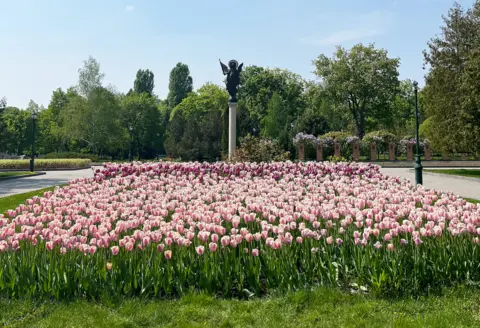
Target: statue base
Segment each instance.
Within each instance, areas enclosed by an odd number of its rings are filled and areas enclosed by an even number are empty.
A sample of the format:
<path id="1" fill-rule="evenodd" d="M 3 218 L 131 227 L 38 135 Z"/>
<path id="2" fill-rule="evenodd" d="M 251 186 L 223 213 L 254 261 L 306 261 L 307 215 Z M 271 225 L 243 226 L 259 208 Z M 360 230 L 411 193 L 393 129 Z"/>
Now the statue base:
<path id="1" fill-rule="evenodd" d="M 230 101 L 228 102 L 229 108 L 229 130 L 228 137 L 229 135 L 228 144 L 228 156 L 230 160 L 232 156 L 232 155 L 236 148 L 236 124 L 237 102 Z"/>

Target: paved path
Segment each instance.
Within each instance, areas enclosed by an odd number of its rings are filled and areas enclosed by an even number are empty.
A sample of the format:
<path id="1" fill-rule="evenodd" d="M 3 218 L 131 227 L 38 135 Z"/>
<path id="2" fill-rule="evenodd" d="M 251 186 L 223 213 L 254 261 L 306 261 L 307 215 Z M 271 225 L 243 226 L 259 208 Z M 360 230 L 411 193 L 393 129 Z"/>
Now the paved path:
<path id="1" fill-rule="evenodd" d="M 423 184 L 426 188 L 439 190 L 450 191 L 460 196 L 469 198 L 478 199 L 480 200 L 480 182 L 450 177 L 447 175 L 433 175 L 423 174 Z M 402 178 L 406 178 L 415 183 L 415 172 L 410 169 L 412 168 L 381 168 L 381 172 L 388 175 Z"/>
<path id="2" fill-rule="evenodd" d="M 62 184 L 66 184 L 69 180 L 82 177 L 93 177 L 93 171 L 90 169 L 65 171 L 49 171 L 44 175 L 0 181 L 0 198 L 16 194 L 23 193 Z"/>

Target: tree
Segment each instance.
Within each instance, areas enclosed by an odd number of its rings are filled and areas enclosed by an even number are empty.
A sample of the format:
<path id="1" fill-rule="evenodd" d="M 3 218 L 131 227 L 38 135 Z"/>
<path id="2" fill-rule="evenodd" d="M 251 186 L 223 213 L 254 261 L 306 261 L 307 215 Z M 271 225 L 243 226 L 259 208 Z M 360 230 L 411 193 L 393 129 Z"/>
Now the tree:
<path id="1" fill-rule="evenodd" d="M 206 84 L 200 88 L 197 92 L 192 92 L 177 106 L 173 110 L 171 114 L 169 123 L 165 138 L 165 148 L 169 156 L 175 157 L 179 157 L 185 160 L 214 160 L 221 157 L 222 118 L 222 113 L 228 100 L 228 95 L 226 91 L 216 85 L 210 84 Z"/>
<path id="2" fill-rule="evenodd" d="M 145 70 L 139 69 L 137 72 L 133 90 L 137 93 L 139 94 L 143 93 L 147 93 L 149 96 L 153 95 L 154 83 L 154 75 L 151 71 L 147 69 Z"/>
<path id="3" fill-rule="evenodd" d="M 283 100 L 278 93 L 275 92 L 272 96 L 270 101 L 267 106 L 267 114 L 262 120 L 262 136 L 267 138 L 274 139 L 278 140 L 279 144 L 285 149 L 288 149 L 291 143 L 291 135 L 290 130 L 294 127 L 292 126 L 293 118 L 288 114 L 288 109 L 285 105 Z"/>
<path id="4" fill-rule="evenodd" d="M 89 98 L 92 92 L 96 89 L 102 86 L 102 81 L 105 75 L 100 72 L 100 64 L 91 56 L 89 56 L 88 60 L 84 61 L 84 66 L 78 70 L 79 76 L 78 86 L 77 86 L 79 94 L 85 97 Z"/>
<path id="5" fill-rule="evenodd" d="M 180 104 L 182 100 L 186 98 L 189 93 L 193 91 L 193 80 L 191 76 L 189 70 L 188 65 L 181 63 L 177 63 L 170 73 L 169 86 L 169 92 L 167 98 L 168 104 L 171 109 Z"/>
<path id="6" fill-rule="evenodd" d="M 348 51 L 339 46 L 331 59 L 322 54 L 314 61 L 317 76 L 321 78 L 326 91 L 335 102 L 347 104 L 354 121 L 359 138 L 363 138 L 365 131 L 366 120 L 370 118 L 377 118 L 388 114 L 388 104 L 394 97 L 399 84 L 398 73 L 399 59 L 389 58 L 386 49 L 375 49 L 374 45 L 365 46 L 360 43 Z"/>
<path id="7" fill-rule="evenodd" d="M 146 158 L 153 158 L 161 151 L 163 142 L 163 136 L 164 132 L 162 127 L 161 114 L 154 99 L 146 92 L 140 94 L 134 92 L 122 99 L 123 121 L 123 125 L 129 129 L 131 146 L 135 145 L 139 157 Z"/>
<path id="8" fill-rule="evenodd" d="M 302 95 L 305 88 L 305 83 L 300 76 L 287 70 L 275 69 L 268 69 L 256 66 L 250 66 L 245 68 L 241 76 L 241 82 L 239 90 L 239 106 L 242 110 L 246 110 L 252 122 L 252 127 L 259 130 L 260 123 L 267 114 L 268 106 L 275 92 L 282 98 L 286 108 L 287 108 L 290 116 L 295 117 L 305 109 L 305 104 Z"/>
<path id="9" fill-rule="evenodd" d="M 443 17 L 444 23 L 441 34 L 431 39 L 428 45 L 428 49 L 424 51 L 425 62 L 430 68 L 426 78 L 426 85 L 424 89 L 426 110 L 431 120 L 425 132 L 433 147 L 439 150 L 463 152 L 479 150 L 480 124 L 480 59 L 480 1 L 476 1 L 472 7 L 465 11 L 458 3 L 451 8 L 447 16 Z"/>
<path id="10" fill-rule="evenodd" d="M 101 154 L 114 152 L 118 151 L 118 141 L 122 140 L 125 131 L 122 127 L 119 114 L 120 113 L 118 101 L 114 94 L 102 87 L 98 87 L 90 92 L 90 96 L 88 99 L 79 95 L 70 100 L 65 111 L 65 127 L 68 132 L 68 136 L 78 140 L 86 144 L 92 153 Z"/>

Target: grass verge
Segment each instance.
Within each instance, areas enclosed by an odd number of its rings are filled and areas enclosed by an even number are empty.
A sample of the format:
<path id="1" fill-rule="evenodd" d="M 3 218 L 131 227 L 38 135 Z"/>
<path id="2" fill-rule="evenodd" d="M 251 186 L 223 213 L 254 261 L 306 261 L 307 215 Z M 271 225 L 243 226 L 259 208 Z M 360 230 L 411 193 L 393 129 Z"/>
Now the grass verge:
<path id="1" fill-rule="evenodd" d="M 428 169 L 423 171 L 434 173 L 449 175 L 454 175 L 458 176 L 467 177 L 480 178 L 480 170 L 474 169 Z"/>
<path id="2" fill-rule="evenodd" d="M 318 288 L 312 291 L 304 291 L 294 292 L 284 295 L 246 301 L 238 300 L 222 300 L 203 295 L 187 295 L 178 300 L 144 300 L 132 298 L 114 302 L 90 302 L 83 300 L 64 302 L 20 300 L 10 300 L 0 299 L 0 325 L 12 327 L 165 327 L 345 327 L 471 327 L 480 325 L 480 292 L 472 290 L 457 290 L 440 297 L 434 296 L 415 299 L 404 299 L 386 300 L 365 296 L 347 294 L 334 289 Z"/>
<path id="3" fill-rule="evenodd" d="M 4 178 L 14 177 L 18 176 L 22 176 L 34 174 L 33 172 L 0 172 L 0 180 Z"/>
<path id="4" fill-rule="evenodd" d="M 9 196 L 0 198 L 0 213 L 4 213 L 9 209 L 15 209 L 18 205 L 23 204 L 24 204 L 26 200 L 32 197 L 37 196 L 43 196 L 44 192 L 54 190 L 56 186 L 52 187 L 51 187 L 33 191 L 25 193 Z"/>

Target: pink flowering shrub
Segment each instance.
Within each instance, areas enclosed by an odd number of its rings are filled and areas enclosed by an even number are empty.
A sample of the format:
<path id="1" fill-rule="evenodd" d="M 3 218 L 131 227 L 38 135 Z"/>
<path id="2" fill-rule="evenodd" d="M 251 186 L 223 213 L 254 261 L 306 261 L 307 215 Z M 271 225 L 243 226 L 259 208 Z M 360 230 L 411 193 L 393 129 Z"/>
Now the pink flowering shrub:
<path id="1" fill-rule="evenodd" d="M 346 286 L 351 283 L 366 286 L 376 292 L 419 292 L 454 284 L 480 281 L 480 249 L 478 244 L 480 232 L 480 207 L 447 193 L 413 187 L 409 182 L 382 175 L 377 166 L 352 163 L 297 163 L 285 162 L 265 164 L 187 163 L 107 164 L 90 179 L 75 179 L 67 186 L 34 198 L 0 216 L 0 294 L 12 297 L 27 295 L 66 298 L 74 296 L 96 297 L 101 294 L 130 295 L 178 295 L 192 289 L 228 296 L 240 296 L 246 291 L 260 295 L 274 288 L 289 290 L 311 285 Z"/>

